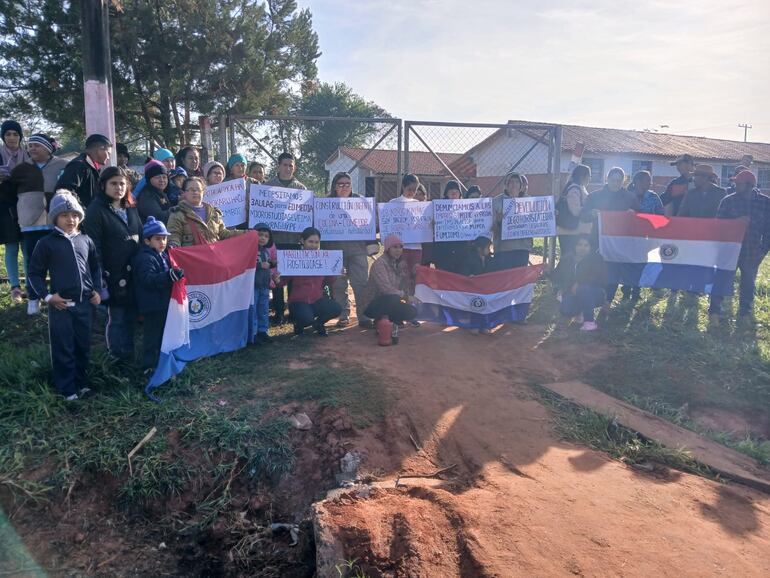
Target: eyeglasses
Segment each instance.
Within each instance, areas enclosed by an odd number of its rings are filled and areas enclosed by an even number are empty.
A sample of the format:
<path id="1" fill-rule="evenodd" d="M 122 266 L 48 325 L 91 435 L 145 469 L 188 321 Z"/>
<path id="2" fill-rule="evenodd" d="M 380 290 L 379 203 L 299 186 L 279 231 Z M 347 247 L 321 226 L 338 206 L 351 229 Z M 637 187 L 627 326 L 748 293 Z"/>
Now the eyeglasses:
<path id="1" fill-rule="evenodd" d="M 353 185 L 349 182 L 339 182 L 334 186 L 339 187 L 345 188 L 349 188 Z"/>

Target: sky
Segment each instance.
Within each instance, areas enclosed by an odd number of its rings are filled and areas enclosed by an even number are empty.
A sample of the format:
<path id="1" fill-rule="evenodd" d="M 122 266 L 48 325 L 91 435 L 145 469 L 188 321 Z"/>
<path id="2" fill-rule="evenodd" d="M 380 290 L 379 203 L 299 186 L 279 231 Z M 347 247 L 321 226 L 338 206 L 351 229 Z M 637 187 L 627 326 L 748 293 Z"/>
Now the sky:
<path id="1" fill-rule="evenodd" d="M 347 83 L 354 91 L 401 119 L 500 123 L 511 119 L 664 132 L 743 140 L 741 122 L 751 124 L 748 141 L 770 142 L 770 0 L 541 0 L 524 2 L 511 0 L 299 0 L 300 7 L 310 7 L 322 52 L 318 64 L 321 81 Z"/>

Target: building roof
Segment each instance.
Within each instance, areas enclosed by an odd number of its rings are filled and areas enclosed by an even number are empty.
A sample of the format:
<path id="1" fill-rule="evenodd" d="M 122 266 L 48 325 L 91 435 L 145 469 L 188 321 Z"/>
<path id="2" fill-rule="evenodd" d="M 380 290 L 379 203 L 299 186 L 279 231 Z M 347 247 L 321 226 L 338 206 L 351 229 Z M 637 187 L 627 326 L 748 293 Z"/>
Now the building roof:
<path id="1" fill-rule="evenodd" d="M 396 175 L 398 171 L 398 154 L 396 150 L 390 150 L 374 149 L 360 165 L 373 172 L 380 174 Z M 409 156 L 409 169 L 411 173 L 428 176 L 443 176 L 447 174 L 440 162 L 430 152 L 420 151 L 410 151 Z M 363 158 L 370 149 L 364 148 L 341 147 L 326 161 L 327 165 L 335 159 L 339 153 L 352 159 L 356 162 Z M 437 153 L 440 158 L 448 165 L 461 158 L 464 154 L 456 153 Z"/>

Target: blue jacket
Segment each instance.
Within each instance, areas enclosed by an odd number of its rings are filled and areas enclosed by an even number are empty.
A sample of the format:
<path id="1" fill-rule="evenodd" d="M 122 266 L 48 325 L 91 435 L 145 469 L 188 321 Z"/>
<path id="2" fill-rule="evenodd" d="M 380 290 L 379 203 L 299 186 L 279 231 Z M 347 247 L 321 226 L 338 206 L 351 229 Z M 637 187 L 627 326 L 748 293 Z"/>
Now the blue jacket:
<path id="1" fill-rule="evenodd" d="M 137 306 L 140 313 L 165 312 L 168 308 L 173 283 L 169 275 L 170 263 L 167 252 L 159 253 L 145 243 L 135 257 L 133 270 L 134 278 L 134 290 Z"/>
<path id="2" fill-rule="evenodd" d="M 82 302 L 90 299 L 94 291 L 99 289 L 96 283 L 101 283 L 102 275 L 95 245 L 87 235 L 80 233 L 71 238 L 66 237 L 60 230 L 54 228 L 54 231 L 39 241 L 34 249 L 29 265 L 30 282 L 36 293 L 41 296 L 57 293 L 63 298 L 77 302 Z M 50 275 L 50 291 L 46 282 L 46 274 Z"/>
<path id="3" fill-rule="evenodd" d="M 166 194 L 172 206 L 176 206 L 178 204 L 181 194 L 181 189 L 178 187 L 169 179 L 169 183 L 165 191 Z M 147 186 L 147 181 L 143 176 L 137 183 L 132 192 L 134 198 L 137 202 L 141 193 Z"/>
<path id="4" fill-rule="evenodd" d="M 270 261 L 269 251 L 267 247 L 260 246 L 257 260 L 255 276 L 255 289 L 265 289 L 270 287 L 271 269 L 263 269 L 260 265 L 264 262 L 269 262 L 272 268 L 276 265 Z"/>

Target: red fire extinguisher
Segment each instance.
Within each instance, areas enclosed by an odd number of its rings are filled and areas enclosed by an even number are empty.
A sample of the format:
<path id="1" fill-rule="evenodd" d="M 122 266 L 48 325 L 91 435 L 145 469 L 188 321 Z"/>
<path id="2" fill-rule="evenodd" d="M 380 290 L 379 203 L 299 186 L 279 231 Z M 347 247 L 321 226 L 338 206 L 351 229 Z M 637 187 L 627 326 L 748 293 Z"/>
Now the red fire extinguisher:
<path id="1" fill-rule="evenodd" d="M 376 324 L 378 343 L 381 346 L 390 346 L 392 343 L 392 336 L 393 324 L 387 317 L 383 317 L 377 321 Z"/>

